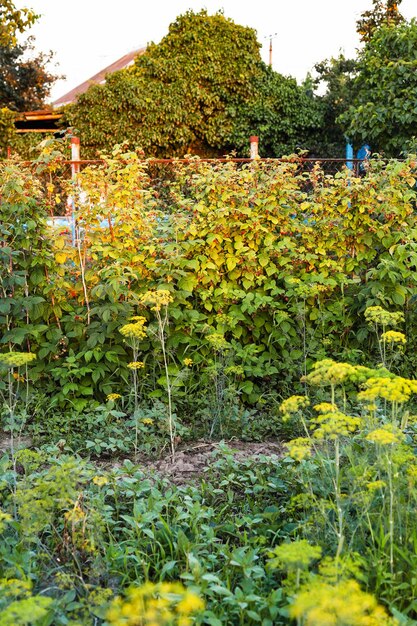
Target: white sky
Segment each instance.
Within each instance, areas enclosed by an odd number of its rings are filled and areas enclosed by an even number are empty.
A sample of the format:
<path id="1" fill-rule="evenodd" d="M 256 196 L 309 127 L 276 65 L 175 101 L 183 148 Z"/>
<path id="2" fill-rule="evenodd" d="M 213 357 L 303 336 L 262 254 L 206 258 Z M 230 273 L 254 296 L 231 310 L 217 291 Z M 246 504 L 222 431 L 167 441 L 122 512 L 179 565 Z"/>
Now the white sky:
<path id="1" fill-rule="evenodd" d="M 205 7 L 211 15 L 222 8 L 226 17 L 232 18 L 236 23 L 254 28 L 263 47 L 261 53 L 264 60 L 268 63 L 269 35 L 276 35 L 273 40 L 273 68 L 282 74 L 294 76 L 300 83 L 317 62 L 341 52 L 348 56 L 353 56 L 359 43 L 355 28 L 356 21 L 362 12 L 372 7 L 373 0 L 148 0 L 23 0 L 14 0 L 18 9 L 26 6 L 35 10 L 41 16 L 37 24 L 28 32 L 36 38 L 36 50 L 47 52 L 53 50 L 57 65 L 53 69 L 55 73 L 64 74 L 67 78 L 56 82 L 51 94 L 51 101 L 56 99 L 128 52 L 144 46 L 150 41 L 159 42 L 167 32 L 169 25 L 179 15 L 190 9 L 197 11 Z M 417 16 L 417 0 L 403 0 L 400 9 L 407 20 Z"/>

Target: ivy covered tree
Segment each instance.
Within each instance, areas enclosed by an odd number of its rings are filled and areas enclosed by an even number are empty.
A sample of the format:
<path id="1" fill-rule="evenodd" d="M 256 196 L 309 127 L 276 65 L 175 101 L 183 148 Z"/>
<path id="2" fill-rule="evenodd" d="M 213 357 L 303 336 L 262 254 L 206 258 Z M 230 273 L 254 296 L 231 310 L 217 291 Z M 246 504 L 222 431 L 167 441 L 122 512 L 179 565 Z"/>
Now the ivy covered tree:
<path id="1" fill-rule="evenodd" d="M 415 150 L 417 133 L 417 22 L 413 21 L 383 26 L 376 30 L 359 54 L 357 65 L 357 73 L 352 85 L 353 95 L 352 101 L 347 111 L 340 116 L 339 120 L 349 136 L 358 143 L 365 142 L 370 143 L 374 151 L 380 151 L 389 156 L 398 156 L 405 151 Z"/>
<path id="2" fill-rule="evenodd" d="M 247 148 L 250 134 L 261 135 L 263 155 L 293 151 L 299 144 L 308 143 L 321 124 L 321 109 L 315 105 L 313 96 L 308 94 L 291 79 L 272 72 L 261 60 L 256 34 L 253 29 L 237 25 L 220 13 L 210 17 L 205 10 L 195 14 L 190 11 L 176 19 L 165 38 L 158 44 L 151 44 L 143 55 L 137 57 L 134 67 L 108 76 L 105 84 L 92 86 L 67 112 L 67 123 L 80 131 L 85 153 L 92 156 L 111 147 L 115 143 L 127 140 L 133 145 L 140 145 L 148 156 L 181 156 L 187 153 L 215 156 L 235 150 L 242 154 Z"/>

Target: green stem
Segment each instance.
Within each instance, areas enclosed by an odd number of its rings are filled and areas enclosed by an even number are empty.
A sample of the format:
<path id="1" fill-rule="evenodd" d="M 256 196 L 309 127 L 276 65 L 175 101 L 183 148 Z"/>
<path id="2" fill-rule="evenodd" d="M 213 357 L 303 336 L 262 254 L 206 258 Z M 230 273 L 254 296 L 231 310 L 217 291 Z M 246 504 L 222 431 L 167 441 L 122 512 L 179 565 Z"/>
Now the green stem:
<path id="1" fill-rule="evenodd" d="M 335 443 L 335 490 L 336 502 L 338 525 L 337 535 L 338 537 L 338 542 L 336 554 L 336 564 L 340 556 L 343 548 L 344 539 L 343 528 L 344 523 L 343 516 L 343 512 L 341 504 L 340 476 L 340 443 L 338 438 L 336 438 Z"/>

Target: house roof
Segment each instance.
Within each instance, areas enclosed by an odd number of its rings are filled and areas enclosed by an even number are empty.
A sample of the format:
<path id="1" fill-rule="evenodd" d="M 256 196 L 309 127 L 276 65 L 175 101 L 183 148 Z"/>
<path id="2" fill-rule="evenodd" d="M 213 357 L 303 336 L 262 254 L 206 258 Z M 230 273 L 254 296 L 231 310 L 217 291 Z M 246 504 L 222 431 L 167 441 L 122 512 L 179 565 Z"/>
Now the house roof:
<path id="1" fill-rule="evenodd" d="M 90 78 L 74 88 L 53 102 L 52 105 L 55 108 L 71 103 L 75 100 L 77 96 L 87 91 L 88 88 L 93 84 L 101 84 L 105 82 L 106 75 L 125 68 L 133 64 L 135 57 L 145 52 L 146 48 L 139 48 L 128 53 Z"/>

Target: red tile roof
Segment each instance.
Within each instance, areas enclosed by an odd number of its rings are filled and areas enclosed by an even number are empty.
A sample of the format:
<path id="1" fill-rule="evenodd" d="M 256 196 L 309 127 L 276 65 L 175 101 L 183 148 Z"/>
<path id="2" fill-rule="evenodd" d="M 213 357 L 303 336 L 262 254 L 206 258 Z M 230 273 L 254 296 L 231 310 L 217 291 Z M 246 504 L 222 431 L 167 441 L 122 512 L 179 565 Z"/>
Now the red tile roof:
<path id="1" fill-rule="evenodd" d="M 88 88 L 93 84 L 100 84 L 104 82 L 106 75 L 125 68 L 132 64 L 133 64 L 135 57 L 145 52 L 146 48 L 141 48 L 130 52 L 122 57 L 93 76 L 56 100 L 51 104 L 55 108 L 73 102 L 77 96 L 87 91 Z"/>

